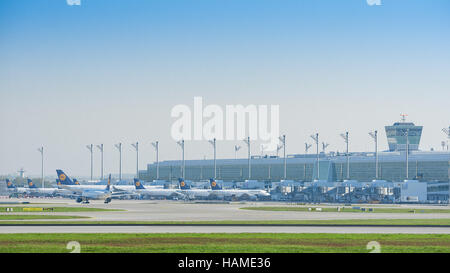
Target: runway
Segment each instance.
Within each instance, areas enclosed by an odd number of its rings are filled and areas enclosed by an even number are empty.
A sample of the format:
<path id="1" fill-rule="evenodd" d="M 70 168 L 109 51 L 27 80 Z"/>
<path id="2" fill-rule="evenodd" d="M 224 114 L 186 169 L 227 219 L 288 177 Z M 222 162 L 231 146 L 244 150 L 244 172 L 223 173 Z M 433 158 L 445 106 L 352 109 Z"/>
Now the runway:
<path id="1" fill-rule="evenodd" d="M 327 227 L 321 226 L 172 226 L 169 225 L 165 226 L 0 226 L 0 233 L 355 233 L 402 234 L 450 234 L 450 227 L 341 227 L 331 226 Z"/>

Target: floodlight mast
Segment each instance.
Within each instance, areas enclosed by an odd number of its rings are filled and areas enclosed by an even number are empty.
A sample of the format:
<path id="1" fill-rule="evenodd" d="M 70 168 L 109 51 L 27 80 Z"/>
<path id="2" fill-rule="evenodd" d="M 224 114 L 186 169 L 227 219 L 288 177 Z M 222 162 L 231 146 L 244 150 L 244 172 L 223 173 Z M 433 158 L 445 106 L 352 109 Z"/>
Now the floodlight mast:
<path id="1" fill-rule="evenodd" d="M 243 140 L 246 144 L 248 148 L 248 178 L 250 181 L 251 177 L 251 154 L 250 149 L 251 151 L 251 146 L 250 137 L 246 137 L 248 138 Z"/>
<path id="2" fill-rule="evenodd" d="M 310 136 L 315 142 L 316 144 L 317 165 L 317 180 L 321 180 L 319 179 L 320 174 L 319 167 L 319 134 L 317 133 Z"/>
<path id="3" fill-rule="evenodd" d="M 443 128 L 442 131 L 446 134 L 447 138 L 447 151 L 449 150 L 449 146 L 450 134 L 450 126 L 447 128 Z"/>
<path id="4" fill-rule="evenodd" d="M 305 142 L 305 154 L 308 154 L 308 150 L 312 147 L 312 144 L 309 144 Z"/>
<path id="5" fill-rule="evenodd" d="M 351 179 L 350 178 L 349 165 L 349 133 L 348 131 L 343 134 L 340 134 L 341 136 L 344 140 L 346 144 L 346 149 L 347 165 L 347 180 Z"/>
<path id="6" fill-rule="evenodd" d="M 213 146 L 214 152 L 214 179 L 218 178 L 217 177 L 216 168 L 216 138 L 212 139 L 214 140 L 209 140 L 209 143 Z"/>
<path id="7" fill-rule="evenodd" d="M 135 143 L 130 144 L 135 148 L 136 152 L 136 178 L 139 179 L 139 143 L 137 142 Z"/>
<path id="8" fill-rule="evenodd" d="M 375 170 L 376 168 L 375 174 L 375 178 L 377 181 L 379 177 L 378 172 L 379 167 L 378 166 L 378 137 L 377 130 L 376 130 L 372 132 L 369 132 L 369 135 L 374 139 L 375 147 Z"/>
<path id="9" fill-rule="evenodd" d="M 276 155 L 277 159 L 279 156 L 279 152 L 282 148 L 282 145 L 277 145 L 276 150 Z"/>
<path id="10" fill-rule="evenodd" d="M 281 145 L 280 145 L 283 149 L 284 166 L 284 180 L 288 179 L 287 178 L 287 167 L 286 150 L 286 135 L 282 135 L 279 139 L 281 141 Z"/>
<path id="11" fill-rule="evenodd" d="M 119 144 L 115 144 L 115 147 L 118 149 L 119 153 L 119 181 L 123 180 L 122 179 L 122 143 L 117 143 Z"/>
<path id="12" fill-rule="evenodd" d="M 185 144 L 184 146 L 185 142 L 183 138 L 182 140 L 177 142 L 177 144 L 181 147 L 182 151 L 182 165 L 181 169 L 182 173 L 182 178 L 185 179 L 185 148 L 184 150 L 185 146 Z"/>
<path id="13" fill-rule="evenodd" d="M 42 188 L 45 188 L 44 177 L 44 148 L 42 145 L 38 150 L 41 154 L 41 178 Z M 22 177 L 23 175 L 23 171 L 22 172 Z M 20 169 L 22 170 L 24 169 Z"/>
<path id="14" fill-rule="evenodd" d="M 157 142 L 152 142 L 152 146 L 155 148 L 156 152 L 156 162 L 157 166 L 156 171 L 156 179 L 159 180 L 159 141 L 155 141 Z"/>
<path id="15" fill-rule="evenodd" d="M 241 148 L 241 146 L 237 145 L 234 146 L 235 155 L 235 159 L 237 159 L 237 153 Z"/>
<path id="16" fill-rule="evenodd" d="M 322 148 L 324 155 L 326 152 L 326 148 L 330 145 L 328 143 L 322 142 Z"/>
<path id="17" fill-rule="evenodd" d="M 90 176 L 91 182 L 93 179 L 93 144 L 90 144 L 86 146 L 90 153 L 90 164 L 91 162 L 90 166 L 91 164 Z"/>
<path id="18" fill-rule="evenodd" d="M 105 179 L 104 178 L 104 171 L 103 158 L 104 144 L 99 144 L 101 145 L 96 145 L 99 150 L 100 150 L 101 154 L 101 180 Z"/>

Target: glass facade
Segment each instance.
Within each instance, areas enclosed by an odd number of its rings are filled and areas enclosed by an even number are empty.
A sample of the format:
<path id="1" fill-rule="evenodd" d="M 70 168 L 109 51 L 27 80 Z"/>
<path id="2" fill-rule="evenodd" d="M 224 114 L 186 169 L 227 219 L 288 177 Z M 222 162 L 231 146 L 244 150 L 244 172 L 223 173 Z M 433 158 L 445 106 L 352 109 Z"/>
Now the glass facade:
<path id="1" fill-rule="evenodd" d="M 407 136 L 408 134 L 408 139 L 409 145 L 408 149 L 411 151 L 415 151 L 419 149 L 419 145 L 421 137 L 423 126 L 415 126 L 414 123 L 398 122 L 391 126 L 385 126 L 385 129 L 389 147 L 389 151 L 406 151 Z"/>
<path id="2" fill-rule="evenodd" d="M 450 152 L 421 152 L 417 151 L 409 154 L 408 178 L 423 181 L 449 181 Z M 388 153 L 379 153 L 379 180 L 396 181 L 402 181 L 406 179 L 406 161 L 404 152 L 398 152 Z M 317 162 L 315 158 L 303 155 L 287 158 L 287 180 L 310 181 L 317 180 Z M 283 181 L 284 167 L 282 158 L 259 158 L 252 160 L 252 179 L 263 181 Z M 375 156 L 371 153 L 360 153 L 350 155 L 350 174 L 349 179 L 367 182 L 375 180 Z M 320 161 L 320 175 L 319 180 L 332 182 L 347 180 L 347 165 L 346 156 L 327 156 L 322 153 Z M 247 159 L 217 159 L 217 179 L 228 181 L 243 181 L 248 179 L 248 170 Z M 213 160 L 188 160 L 186 164 L 186 179 L 197 181 L 208 179 L 214 176 Z M 162 161 L 160 165 L 160 179 L 175 180 L 181 176 L 181 161 Z M 148 164 L 146 174 L 142 173 L 141 178 L 150 181 L 156 179 L 156 164 Z"/>

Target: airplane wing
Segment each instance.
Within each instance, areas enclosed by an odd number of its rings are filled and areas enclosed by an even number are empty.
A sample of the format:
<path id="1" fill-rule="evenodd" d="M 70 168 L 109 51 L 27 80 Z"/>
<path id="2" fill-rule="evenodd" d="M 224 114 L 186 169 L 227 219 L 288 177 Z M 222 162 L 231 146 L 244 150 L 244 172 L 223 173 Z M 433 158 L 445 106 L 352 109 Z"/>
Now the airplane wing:
<path id="1" fill-rule="evenodd" d="M 84 190 L 80 188 L 73 187 L 65 185 L 63 185 L 59 186 L 63 189 L 68 190 L 75 193 L 80 194 L 82 194 Z"/>
<path id="2" fill-rule="evenodd" d="M 115 197 L 130 196 L 136 196 L 140 194 L 135 192 L 134 193 L 125 191 L 121 191 L 119 192 L 113 192 L 111 193 L 111 197 Z"/>

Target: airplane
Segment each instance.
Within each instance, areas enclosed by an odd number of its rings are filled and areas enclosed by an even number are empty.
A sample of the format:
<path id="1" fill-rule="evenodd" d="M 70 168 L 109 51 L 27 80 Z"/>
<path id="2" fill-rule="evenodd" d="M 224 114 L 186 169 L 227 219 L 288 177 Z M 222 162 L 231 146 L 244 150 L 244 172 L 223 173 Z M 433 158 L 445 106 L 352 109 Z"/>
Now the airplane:
<path id="1" fill-rule="evenodd" d="M 181 193 L 179 189 L 174 189 L 154 188 L 145 188 L 138 178 L 134 178 L 134 181 L 136 192 L 137 193 L 150 196 L 153 197 L 162 197 L 169 198 L 167 197 L 176 198 L 185 198 L 186 196 L 182 193 Z"/>
<path id="2" fill-rule="evenodd" d="M 57 169 L 59 170 L 56 170 L 58 178 L 57 180 L 57 184 L 58 186 L 65 185 L 70 185 L 72 190 L 73 189 L 104 189 L 106 185 L 81 185 L 79 181 L 76 180 L 78 179 L 73 178 L 73 181 L 66 173 L 65 175 L 64 171 Z M 127 185 L 112 185 L 113 191 L 116 192 L 121 192 L 134 193 L 135 191 L 135 186 Z M 160 187 L 158 186 L 148 186 L 151 187 Z"/>
<path id="3" fill-rule="evenodd" d="M 101 189 L 85 188 L 81 188 L 78 186 L 73 187 L 73 185 L 66 185 L 61 182 L 65 181 L 70 178 L 62 176 L 59 176 L 61 183 L 60 187 L 75 192 L 72 196 L 76 198 L 76 203 L 89 203 L 89 200 L 104 200 L 104 204 L 110 203 L 113 197 L 122 196 L 126 194 L 120 193 L 118 194 L 113 192 L 111 189 L 111 175 L 109 175 L 108 181 L 106 186 L 103 190 Z"/>
<path id="4" fill-rule="evenodd" d="M 211 188 L 214 193 L 215 194 L 220 198 L 229 198 L 234 199 L 234 198 L 243 200 L 247 199 L 249 200 L 253 200 L 263 198 L 268 198 L 270 195 L 267 191 L 263 190 L 258 190 L 236 189 L 222 189 L 222 187 L 215 181 L 216 180 L 211 178 L 210 181 Z"/>
<path id="5" fill-rule="evenodd" d="M 7 189 L 10 194 L 27 194 L 28 192 L 28 188 L 24 187 L 16 187 L 13 183 L 13 182 L 8 179 L 6 179 Z"/>
<path id="6" fill-rule="evenodd" d="M 179 186 L 180 188 L 182 193 L 186 195 L 189 199 L 203 198 L 207 198 L 211 197 L 212 191 L 209 189 L 194 189 L 189 186 L 191 185 L 187 185 L 183 178 L 179 178 Z"/>
<path id="7" fill-rule="evenodd" d="M 39 188 L 35 185 L 31 179 L 27 179 L 28 188 L 28 192 L 27 193 L 31 195 L 38 195 L 53 196 L 57 193 L 58 193 L 59 188 Z"/>

